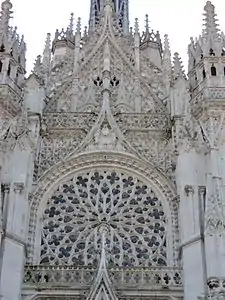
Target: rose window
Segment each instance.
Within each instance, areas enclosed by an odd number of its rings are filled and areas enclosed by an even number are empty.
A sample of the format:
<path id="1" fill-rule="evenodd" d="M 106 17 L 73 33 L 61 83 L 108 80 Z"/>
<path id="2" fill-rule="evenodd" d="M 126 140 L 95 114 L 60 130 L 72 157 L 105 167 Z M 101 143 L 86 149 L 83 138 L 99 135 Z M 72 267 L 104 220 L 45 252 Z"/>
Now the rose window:
<path id="1" fill-rule="evenodd" d="M 138 266 L 142 267 L 166 265 L 166 219 L 161 201 L 155 194 L 153 190 L 142 181 L 134 176 L 120 172 L 115 172 L 95 170 L 96 171 L 79 174 L 66 182 L 61 184 L 47 203 L 47 206 L 44 211 L 42 226 L 41 255 L 41 264 L 52 264 L 62 265 L 66 264 L 80 266 L 90 266 L 97 267 L 101 253 L 101 230 L 102 226 L 106 227 L 107 231 L 105 239 L 105 247 L 108 266 L 113 267 L 118 266 L 129 267 Z"/>

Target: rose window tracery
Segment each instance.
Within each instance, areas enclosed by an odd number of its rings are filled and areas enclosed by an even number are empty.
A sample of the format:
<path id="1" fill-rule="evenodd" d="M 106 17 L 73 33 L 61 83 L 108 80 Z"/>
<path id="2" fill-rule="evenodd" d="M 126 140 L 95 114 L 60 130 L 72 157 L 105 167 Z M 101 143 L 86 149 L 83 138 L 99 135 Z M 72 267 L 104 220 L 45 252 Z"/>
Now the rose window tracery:
<path id="1" fill-rule="evenodd" d="M 107 264 L 111 267 L 119 266 L 128 267 L 138 266 L 143 267 L 165 265 L 167 264 L 166 250 L 166 227 L 167 223 L 162 203 L 151 188 L 146 185 L 143 181 L 134 176 L 121 172 L 106 170 L 95 170 L 89 172 L 78 174 L 66 182 L 61 184 L 50 199 L 48 201 L 43 215 L 41 237 L 41 253 L 40 264 L 47 264 L 62 265 L 66 264 L 80 266 L 92 266 L 97 267 L 101 253 L 101 230 L 102 226 L 107 227 L 106 242 L 106 248 Z"/>

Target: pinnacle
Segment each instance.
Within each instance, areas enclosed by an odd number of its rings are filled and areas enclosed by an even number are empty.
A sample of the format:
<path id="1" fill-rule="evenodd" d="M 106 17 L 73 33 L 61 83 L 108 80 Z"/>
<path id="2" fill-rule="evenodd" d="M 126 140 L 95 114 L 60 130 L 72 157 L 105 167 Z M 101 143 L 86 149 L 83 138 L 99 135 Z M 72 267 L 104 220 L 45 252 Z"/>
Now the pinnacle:
<path id="1" fill-rule="evenodd" d="M 184 77 L 184 73 L 183 66 L 181 59 L 178 53 L 176 52 L 174 55 L 174 69 L 173 67 L 174 73 L 174 77 L 177 78 L 182 78 Z"/>
<path id="2" fill-rule="evenodd" d="M 138 18 L 135 18 L 135 22 L 134 29 L 135 34 L 138 34 L 139 32 L 139 25 Z"/>
<path id="3" fill-rule="evenodd" d="M 212 38 L 212 40 L 218 40 L 219 36 L 218 32 L 219 32 L 216 16 L 217 16 L 215 12 L 215 6 L 210 2 L 212 1 L 207 1 L 205 7 L 204 6 L 205 14 L 204 12 L 205 20 L 204 18 L 205 24 L 205 29 L 203 30 L 203 34 L 205 37 L 206 38 Z"/>
<path id="4" fill-rule="evenodd" d="M 164 52 L 170 53 L 170 48 L 169 39 L 167 34 L 165 34 L 164 37 Z"/>
<path id="5" fill-rule="evenodd" d="M 81 19 L 79 16 L 76 27 L 76 32 L 79 33 L 81 32 Z"/>
<path id="6" fill-rule="evenodd" d="M 149 32 L 149 18 L 148 14 L 146 14 L 145 25 L 146 33 Z"/>

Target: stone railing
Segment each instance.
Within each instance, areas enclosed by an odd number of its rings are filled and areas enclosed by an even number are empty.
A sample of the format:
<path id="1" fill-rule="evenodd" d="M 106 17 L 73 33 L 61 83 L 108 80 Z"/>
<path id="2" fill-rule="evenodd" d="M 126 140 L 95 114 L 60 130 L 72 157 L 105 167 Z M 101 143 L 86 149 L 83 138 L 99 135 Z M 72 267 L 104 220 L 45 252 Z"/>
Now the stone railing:
<path id="1" fill-rule="evenodd" d="M 141 288 L 150 289 L 154 288 L 158 289 L 165 288 L 175 288 L 182 289 L 182 271 L 178 268 L 155 268 L 131 268 L 130 269 L 114 268 L 108 270 L 109 277 L 116 289 L 125 288 Z M 49 286 L 54 287 L 54 286 L 61 287 L 72 287 L 74 288 L 87 287 L 92 285 L 97 275 L 97 270 L 92 268 L 82 268 L 54 266 L 25 266 L 24 286 L 28 287 L 37 286 L 45 288 Z"/>
<path id="2" fill-rule="evenodd" d="M 137 288 L 137 286 L 143 288 L 155 288 L 178 287 L 182 287 L 182 277 L 181 270 L 173 268 L 146 268 L 142 269 L 138 268 L 132 269 L 109 269 L 109 275 L 111 280 L 114 286 L 119 287 L 126 287 L 133 288 L 131 287 Z"/>

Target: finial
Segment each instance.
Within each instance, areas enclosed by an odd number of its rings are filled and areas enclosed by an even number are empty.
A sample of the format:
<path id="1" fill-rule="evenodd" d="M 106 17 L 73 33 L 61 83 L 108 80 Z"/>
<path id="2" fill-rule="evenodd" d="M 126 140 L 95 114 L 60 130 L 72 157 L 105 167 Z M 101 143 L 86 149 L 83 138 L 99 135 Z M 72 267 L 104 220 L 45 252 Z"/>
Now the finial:
<path id="1" fill-rule="evenodd" d="M 209 1 L 207 1 L 205 7 L 204 6 L 205 14 L 204 12 L 205 20 L 205 28 L 203 31 L 203 37 L 210 39 L 211 37 L 212 41 L 218 41 L 219 37 L 219 31 L 216 16 L 217 16 L 215 12 L 215 6 Z"/>
<path id="2" fill-rule="evenodd" d="M 171 55 L 170 46 L 169 39 L 167 34 L 165 34 L 164 37 L 164 46 L 163 57 L 164 61 L 165 59 L 169 59 L 169 60 L 171 59 Z"/>
<path id="3" fill-rule="evenodd" d="M 11 1 L 10 0 L 7 0 L 3 1 L 1 6 L 2 10 L 6 11 L 10 11 L 12 8 L 13 7 Z"/>
<path id="4" fill-rule="evenodd" d="M 48 70 L 49 70 L 51 61 L 51 34 L 49 33 L 47 33 L 46 42 L 45 40 L 45 45 L 43 53 L 43 59 L 42 63 L 44 67 Z"/>
<path id="5" fill-rule="evenodd" d="M 167 33 L 166 35 L 165 33 L 164 37 L 164 41 L 163 58 L 163 65 L 165 72 L 167 72 L 171 73 L 172 67 L 171 58 L 171 54 L 169 40 Z"/>
<path id="6" fill-rule="evenodd" d="M 130 35 L 133 36 L 133 27 L 130 27 Z"/>
<path id="7" fill-rule="evenodd" d="M 38 75 L 40 75 L 41 71 L 41 55 L 38 55 L 35 61 L 33 72 Z"/>
<path id="8" fill-rule="evenodd" d="M 87 38 L 88 32 L 87 26 L 84 27 L 83 38 L 86 39 Z"/>
<path id="9" fill-rule="evenodd" d="M 73 31 L 74 19 L 74 13 L 71 13 L 70 21 L 69 26 L 69 31 L 72 35 Z"/>
<path id="10" fill-rule="evenodd" d="M 138 18 L 135 18 L 134 32 L 135 34 L 139 34 L 139 27 Z"/>
<path id="11" fill-rule="evenodd" d="M 183 66 L 180 56 L 179 58 L 179 54 L 176 52 L 174 55 L 174 62 L 173 60 L 174 66 L 173 70 L 174 72 L 174 77 L 175 79 L 180 78 L 185 78 L 184 69 L 183 71 Z"/>
<path id="12" fill-rule="evenodd" d="M 77 23 L 76 29 L 76 33 L 81 33 L 81 19 L 79 16 Z"/>
<path id="13" fill-rule="evenodd" d="M 148 14 L 146 14 L 145 23 L 145 27 L 146 33 L 149 33 L 149 19 Z"/>
<path id="14" fill-rule="evenodd" d="M 9 21 L 11 17 L 12 12 L 11 10 L 13 6 L 12 5 L 11 1 L 10 0 L 6 0 L 2 2 L 1 9 L 2 7 L 0 22 L 1 20 L 1 28 L 2 32 L 8 32 L 9 22 Z"/>

